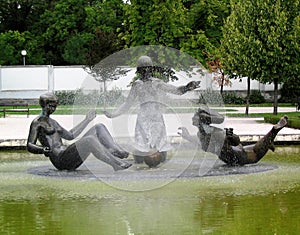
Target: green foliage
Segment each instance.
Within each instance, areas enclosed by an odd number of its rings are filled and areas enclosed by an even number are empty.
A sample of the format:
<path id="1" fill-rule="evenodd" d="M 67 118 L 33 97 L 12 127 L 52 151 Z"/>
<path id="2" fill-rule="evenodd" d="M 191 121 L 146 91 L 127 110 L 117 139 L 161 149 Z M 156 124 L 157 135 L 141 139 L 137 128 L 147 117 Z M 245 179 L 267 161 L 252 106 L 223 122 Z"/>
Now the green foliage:
<path id="1" fill-rule="evenodd" d="M 300 0 L 294 0 L 283 1 L 275 0 L 242 0 L 237 3 L 232 5 L 232 13 L 227 19 L 223 29 L 223 38 L 222 42 L 223 54 L 223 59 L 222 61 L 225 66 L 226 72 L 230 74 L 234 73 L 264 82 L 273 82 L 275 78 L 281 83 L 289 78 L 297 76 L 300 70 L 299 43 L 299 38 L 296 34 L 299 30 L 299 26 Z"/>
<path id="2" fill-rule="evenodd" d="M 115 52 L 119 49 L 120 49 L 118 43 L 117 36 L 115 33 L 111 32 L 102 31 L 98 29 L 96 29 L 94 33 L 88 42 L 90 44 L 88 45 L 87 45 L 87 51 L 84 55 L 84 64 L 91 68 L 102 60 Z M 85 50 L 86 48 L 82 48 Z"/>
<path id="3" fill-rule="evenodd" d="M 55 60 L 57 61 L 52 61 L 53 64 L 56 63 L 64 64 L 64 60 L 62 56 L 64 52 L 64 48 L 67 41 L 70 38 L 83 30 L 83 23 L 85 19 L 84 0 L 60 0 L 55 4 L 53 9 L 46 10 L 41 16 L 39 23 L 42 30 L 41 40 L 43 41 L 43 45 L 47 46 L 49 51 L 52 51 L 56 57 Z M 51 60 L 54 58 L 47 58 L 47 60 Z"/>
<path id="4" fill-rule="evenodd" d="M 259 90 L 252 90 L 250 95 L 249 100 L 251 104 L 260 104 L 265 102 L 266 101 L 264 97 Z"/>
<path id="5" fill-rule="evenodd" d="M 245 104 L 245 100 L 244 98 L 239 96 L 233 92 L 227 92 L 229 91 L 224 92 L 221 94 L 217 91 L 208 90 L 203 92 L 202 92 L 199 98 L 199 101 L 197 101 L 201 104 L 206 104 L 219 105 L 226 104 L 243 105 Z"/>
<path id="6" fill-rule="evenodd" d="M 95 30 L 96 29 L 107 32 L 116 32 L 117 28 L 121 26 L 123 21 L 123 8 L 124 2 L 121 0 L 116 0 L 102 1 L 96 0 L 91 3 L 86 5 L 85 8 L 86 17 L 84 22 L 83 24 L 86 31 L 90 32 L 94 32 Z"/>
<path id="7" fill-rule="evenodd" d="M 230 12 L 230 6 L 229 4 L 230 0 L 221 1 L 217 0 L 201 0 L 197 1 L 190 1 L 189 5 L 185 0 L 185 4 L 188 9 L 187 16 L 186 24 L 190 31 L 181 42 L 181 50 L 185 51 L 194 57 L 198 60 L 205 66 L 208 61 L 213 60 L 219 57 L 219 52 L 220 41 L 222 37 L 222 28 L 224 20 L 226 19 Z"/>
<path id="8" fill-rule="evenodd" d="M 181 0 L 169 0 L 165 1 L 155 0 L 145 0 L 141 1 L 133 0 L 125 6 L 125 13 L 124 30 L 120 34 L 121 38 L 125 41 L 126 47 L 131 47 L 143 45 L 162 45 L 179 49 L 179 44 L 181 40 L 189 30 L 184 23 L 185 21 L 186 13 Z"/>
<path id="9" fill-rule="evenodd" d="M 203 0 L 195 1 L 189 6 L 188 19 L 187 23 L 189 28 L 191 29 L 194 35 L 197 35 L 199 31 L 204 33 L 205 37 L 209 40 L 211 44 L 217 47 L 220 45 L 220 41 L 222 37 L 222 27 L 224 21 L 230 13 L 230 6 L 229 4 L 230 0 L 218 1 L 220 0 L 209 0 L 211 1 Z"/>
<path id="10" fill-rule="evenodd" d="M 63 56 L 64 60 L 71 64 L 85 64 L 87 55 L 89 50 L 90 42 L 93 39 L 94 35 L 90 33 L 78 33 L 67 40 L 65 46 Z"/>
<path id="11" fill-rule="evenodd" d="M 54 65 L 77 64 L 84 63 L 90 65 L 98 62 L 106 56 L 125 47 L 130 47 L 140 45 L 162 45 L 172 47 L 187 52 L 205 65 L 206 58 L 213 55 L 216 51 L 221 37 L 220 27 L 229 10 L 228 0 L 224 1 L 211 0 L 191 1 L 188 5 L 186 1 L 176 0 L 161 1 L 157 0 L 147 1 L 132 1 L 128 4 L 121 0 L 102 1 L 98 0 L 89 1 L 81 0 L 3 0 L 0 4 L 0 32 L 6 33 L 11 30 L 21 33 L 27 31 L 31 37 L 25 39 L 31 46 L 39 45 L 39 52 L 28 50 L 28 60 L 32 60 L 32 63 L 39 64 L 49 63 Z M 8 45 L 3 57 L 8 58 L 2 64 L 7 65 L 20 64 L 20 57 L 14 52 L 10 52 L 16 46 L 9 42 L 5 41 Z"/>
<path id="12" fill-rule="evenodd" d="M 294 115 L 288 114 L 288 122 L 287 127 L 293 128 L 300 129 L 300 116 L 297 112 L 296 114 L 298 115 Z M 277 124 L 280 119 L 281 116 L 277 115 L 265 115 L 264 117 L 264 121 L 268 123 Z"/>
<path id="13" fill-rule="evenodd" d="M 10 30 L 22 34 L 26 32 L 26 43 L 22 40 L 14 41 L 4 40 L 1 44 L 8 45 L 3 55 L 6 59 L 0 62 L 4 65 L 13 65 L 22 63 L 22 57 L 14 50 L 19 50 L 26 49 L 28 54 L 26 61 L 37 64 L 52 64 L 56 65 L 75 64 L 85 64 L 97 60 L 97 62 L 109 54 L 118 50 L 120 45 L 116 32 L 117 28 L 122 24 L 123 18 L 123 12 L 122 8 L 124 4 L 122 0 L 99 1 L 99 0 L 88 1 L 82 0 L 2 0 L 0 3 L 0 33 L 8 33 Z M 17 48 L 19 44 L 23 45 L 21 49 Z M 94 56 L 97 58 L 90 58 Z"/>
<path id="14" fill-rule="evenodd" d="M 125 100 L 126 98 L 123 96 L 122 91 L 122 90 L 118 88 L 114 88 L 114 89 L 104 92 L 105 91 L 101 91 L 100 94 L 98 101 L 98 105 L 103 106 L 113 106 L 122 104 Z"/>
<path id="15" fill-rule="evenodd" d="M 122 49 L 122 44 L 118 37 L 117 31 L 123 21 L 123 6 L 124 4 L 122 0 L 112 0 L 108 1 L 95 1 L 92 5 L 86 6 L 85 10 L 87 15 L 84 23 L 84 27 L 92 36 L 88 41 L 88 45 L 82 46 L 82 48 L 84 51 L 84 61 L 81 63 L 91 67 L 98 63 L 103 59 L 117 51 Z"/>
<path id="16" fill-rule="evenodd" d="M 224 104 L 245 104 L 245 99 L 241 97 L 236 95 L 235 93 L 229 92 L 223 92 L 222 95 Z"/>
<path id="17" fill-rule="evenodd" d="M 220 93 L 221 92 L 210 90 L 206 90 L 202 92 L 201 93 L 199 97 L 198 103 L 202 104 L 215 105 L 222 105 L 223 103 L 223 98 Z"/>
<path id="18" fill-rule="evenodd" d="M 281 92 L 281 97 L 279 100 L 279 102 L 288 103 L 292 103 L 293 105 L 298 102 L 298 97 L 300 97 L 300 79 L 298 78 L 291 78 L 286 82 L 284 83 L 281 89 L 280 94 Z"/>
<path id="19" fill-rule="evenodd" d="M 74 103 L 75 98 L 76 94 L 77 91 L 55 91 L 55 95 L 57 96 L 59 103 L 59 105 L 73 105 Z"/>
<path id="20" fill-rule="evenodd" d="M 0 0 L 0 33 L 5 32 L 10 30 L 17 31 L 21 33 L 25 31 L 30 31 L 33 27 L 37 19 L 46 7 L 49 1 L 43 0 Z"/>
<path id="21" fill-rule="evenodd" d="M 300 4 L 300 0 L 289 0 L 285 1 L 277 0 L 240 0 L 235 3 L 232 1 L 232 11 L 230 15 L 227 19 L 223 28 L 222 51 L 222 63 L 226 74 L 235 74 L 257 80 L 264 83 L 274 83 L 274 114 L 276 114 L 278 103 L 277 99 L 278 89 L 278 84 L 287 80 L 298 76 L 300 69 L 299 25 Z M 248 91 L 250 89 L 248 84 Z"/>
<path id="22" fill-rule="evenodd" d="M 55 94 L 58 98 L 60 106 L 61 105 L 95 105 L 95 106 L 99 105 L 101 106 L 114 105 L 117 103 L 123 102 L 125 99 L 123 95 L 122 94 L 122 90 L 121 90 L 117 88 L 107 91 L 92 91 L 88 93 L 84 92 L 80 89 L 79 89 L 75 91 L 56 91 Z"/>
<path id="23" fill-rule="evenodd" d="M 245 98 L 242 97 L 233 92 L 223 92 L 222 95 L 224 104 L 231 104 L 244 105 L 246 102 Z M 263 96 L 260 91 L 256 90 L 252 90 L 251 93 L 250 98 L 249 100 L 251 104 L 261 104 L 265 102 L 265 98 Z"/>
<path id="24" fill-rule="evenodd" d="M 1 45 L 6 45 L 1 57 L 1 65 L 8 65 L 20 64 L 22 60 L 19 54 L 19 50 L 26 49 L 28 53 L 26 61 L 33 64 L 51 64 L 55 65 L 78 64 L 94 65 L 107 56 L 122 49 L 140 45 L 161 45 L 175 48 L 187 52 L 203 64 L 218 51 L 217 47 L 222 36 L 220 27 L 223 21 L 229 13 L 228 0 L 224 1 L 210 0 L 192 1 L 170 0 L 164 1 L 154 0 L 140 1 L 132 0 L 130 4 L 120 0 L 101 1 L 97 0 L 88 1 L 82 0 L 1 0 L 0 5 L 0 33 L 6 33 L 10 30 L 21 34 L 27 32 L 25 46 L 23 39 L 18 41 L 1 39 Z"/>
<path id="25" fill-rule="evenodd" d="M 195 58 L 202 64 L 205 66 L 207 61 L 209 60 L 209 57 L 215 53 L 216 48 L 214 47 L 206 36 L 204 31 L 200 30 L 199 30 L 194 34 L 192 34 L 188 36 L 185 40 L 182 40 L 180 46 L 182 50 L 188 53 Z"/>
<path id="26" fill-rule="evenodd" d="M 23 64 L 22 59 L 21 51 L 25 49 L 27 52 L 26 60 L 26 64 L 39 64 L 44 62 L 42 51 L 39 47 L 38 42 L 28 31 L 21 33 L 17 31 L 8 31 L 4 33 L 0 33 L 0 45 L 1 49 L 0 58 L 0 65 L 18 65 Z"/>

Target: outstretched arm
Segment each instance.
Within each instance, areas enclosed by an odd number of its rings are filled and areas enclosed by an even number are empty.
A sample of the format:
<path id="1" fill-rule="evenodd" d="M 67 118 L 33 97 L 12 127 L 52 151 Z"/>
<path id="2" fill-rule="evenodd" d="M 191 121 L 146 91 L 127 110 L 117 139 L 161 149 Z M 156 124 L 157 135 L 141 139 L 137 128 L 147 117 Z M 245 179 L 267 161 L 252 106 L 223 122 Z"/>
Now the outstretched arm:
<path id="1" fill-rule="evenodd" d="M 86 127 L 96 116 L 96 111 L 94 110 L 90 110 L 86 115 L 85 119 L 82 121 L 77 125 L 69 131 L 68 131 L 61 127 L 62 131 L 61 137 L 68 140 L 71 140 L 75 138 L 81 134 L 82 132 Z"/>
<path id="2" fill-rule="evenodd" d="M 190 135 L 189 131 L 186 129 L 188 128 L 182 127 L 177 128 L 180 130 L 177 133 L 183 138 L 196 145 L 200 145 L 201 143 L 198 137 L 196 136 L 194 136 Z"/>
<path id="3" fill-rule="evenodd" d="M 160 81 L 159 84 L 159 88 L 165 91 L 166 92 L 178 95 L 181 95 L 189 91 L 191 91 L 197 88 L 199 88 L 200 82 L 201 81 L 192 81 L 187 84 L 188 85 L 178 87 L 170 84 L 168 84 L 164 82 Z"/>
<path id="4" fill-rule="evenodd" d="M 136 98 L 138 90 L 137 86 L 138 86 L 137 82 L 135 82 L 132 86 L 131 90 L 130 90 L 129 94 L 124 103 L 119 106 L 115 111 L 111 113 L 106 111 L 102 112 L 104 113 L 106 117 L 111 118 L 113 118 L 121 115 L 130 109 L 130 108 L 133 104 Z"/>

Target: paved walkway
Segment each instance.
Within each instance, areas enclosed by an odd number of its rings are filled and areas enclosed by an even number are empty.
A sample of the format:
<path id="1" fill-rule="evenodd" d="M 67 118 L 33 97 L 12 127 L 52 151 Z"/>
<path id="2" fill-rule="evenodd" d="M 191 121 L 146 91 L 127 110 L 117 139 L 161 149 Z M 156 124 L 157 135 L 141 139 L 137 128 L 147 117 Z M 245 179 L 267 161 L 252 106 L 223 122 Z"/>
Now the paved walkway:
<path id="1" fill-rule="evenodd" d="M 26 146 L 26 142 L 31 121 L 36 117 L 36 115 L 32 115 L 27 118 L 26 115 L 17 116 L 15 115 L 11 115 L 5 118 L 0 118 L 0 147 L 22 147 Z M 257 122 L 263 120 L 263 118 L 248 118 L 244 117 L 234 118 L 229 117 L 225 119 L 224 123 L 218 126 L 222 128 L 229 127 L 235 128 L 233 132 L 241 136 L 242 141 L 250 141 L 248 142 L 256 141 L 269 131 L 272 127 L 272 125 L 267 123 Z M 96 119 L 90 124 L 92 125 L 96 123 L 101 123 L 105 124 L 114 137 L 120 137 L 133 136 L 134 134 L 135 116 L 128 116 L 124 115 L 113 119 L 109 119 L 102 115 L 98 115 Z M 183 126 L 187 127 L 191 134 L 196 134 L 197 130 L 191 123 L 193 114 L 164 114 L 168 136 L 171 136 L 175 140 L 181 137 L 177 134 L 178 127 Z M 300 130 L 291 128 L 284 128 L 279 133 L 276 139 L 278 141 L 296 143 L 300 143 Z M 52 117 L 58 121 L 61 125 L 67 129 L 71 129 L 84 116 L 60 115 L 52 115 Z M 272 108 L 270 107 L 254 108 L 250 108 L 250 113 L 263 113 L 268 112 L 272 113 Z M 286 113 L 295 111 L 295 108 L 286 108 L 279 108 L 278 112 L 284 112 Z M 244 107 L 234 107 L 233 109 L 243 113 L 245 109 Z"/>

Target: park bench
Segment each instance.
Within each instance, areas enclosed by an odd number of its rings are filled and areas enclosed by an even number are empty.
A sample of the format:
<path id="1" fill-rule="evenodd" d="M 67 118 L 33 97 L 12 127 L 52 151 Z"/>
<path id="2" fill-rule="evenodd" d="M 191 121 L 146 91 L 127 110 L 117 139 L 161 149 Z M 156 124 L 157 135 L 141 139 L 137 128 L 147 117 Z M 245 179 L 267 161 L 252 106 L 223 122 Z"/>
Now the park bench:
<path id="1" fill-rule="evenodd" d="M 1 113 L 2 111 L 4 119 L 6 117 L 6 113 L 16 113 L 25 112 L 27 113 L 27 117 L 29 117 L 29 106 L 27 102 L 23 100 L 15 99 L 1 99 L 0 102 L 0 111 Z"/>

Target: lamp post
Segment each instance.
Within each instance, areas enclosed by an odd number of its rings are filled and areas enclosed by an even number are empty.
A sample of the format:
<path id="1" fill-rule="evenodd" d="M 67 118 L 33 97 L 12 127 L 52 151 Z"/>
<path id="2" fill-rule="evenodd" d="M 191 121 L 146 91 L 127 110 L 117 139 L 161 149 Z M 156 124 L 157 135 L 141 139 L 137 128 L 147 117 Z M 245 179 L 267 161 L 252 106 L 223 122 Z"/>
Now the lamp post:
<path id="1" fill-rule="evenodd" d="M 27 54 L 26 50 L 22 50 L 21 53 L 21 54 L 23 57 L 23 64 L 25 67 L 26 62 L 25 64 L 25 58 Z"/>

